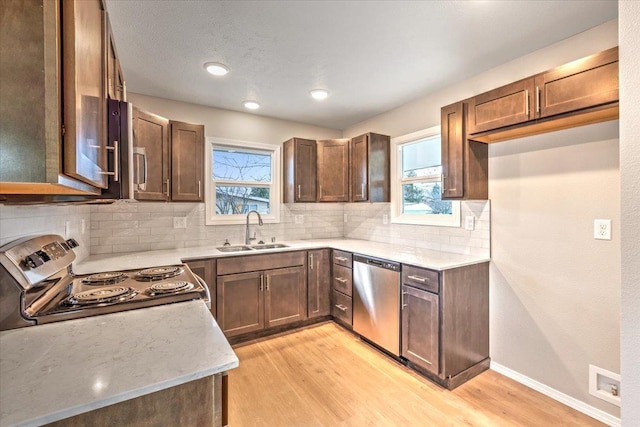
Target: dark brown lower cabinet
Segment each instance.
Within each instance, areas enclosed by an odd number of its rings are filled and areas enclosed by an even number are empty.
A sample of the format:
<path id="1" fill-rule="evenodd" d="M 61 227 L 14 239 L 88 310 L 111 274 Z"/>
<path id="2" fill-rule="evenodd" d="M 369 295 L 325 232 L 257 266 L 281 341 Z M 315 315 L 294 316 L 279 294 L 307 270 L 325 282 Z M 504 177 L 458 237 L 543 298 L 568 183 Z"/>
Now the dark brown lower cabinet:
<path id="1" fill-rule="evenodd" d="M 211 300 L 211 312 L 214 317 L 216 317 L 216 261 L 215 259 L 205 259 L 203 260 L 197 260 L 187 261 L 186 263 L 192 271 L 195 274 L 205 281 L 206 285 L 208 286 Z"/>
<path id="2" fill-rule="evenodd" d="M 306 271 L 304 265 L 290 268 L 224 275 L 217 278 L 217 321 L 224 334 L 229 337 L 257 331 L 270 327 L 279 326 L 307 319 L 306 295 Z"/>
<path id="3" fill-rule="evenodd" d="M 330 299 L 331 286 L 330 269 L 330 253 L 328 249 L 308 250 L 307 289 L 307 298 L 308 318 L 314 318 L 329 315 L 331 306 Z"/>
<path id="4" fill-rule="evenodd" d="M 423 368 L 437 375 L 439 371 L 439 295 L 409 286 L 402 285 L 402 354 L 406 359 Z"/>
<path id="5" fill-rule="evenodd" d="M 404 265 L 402 267 L 402 291 L 403 295 L 402 324 L 402 355 L 411 366 L 448 389 L 452 389 L 489 368 L 489 263 L 478 264 L 445 270 L 440 272 Z"/>

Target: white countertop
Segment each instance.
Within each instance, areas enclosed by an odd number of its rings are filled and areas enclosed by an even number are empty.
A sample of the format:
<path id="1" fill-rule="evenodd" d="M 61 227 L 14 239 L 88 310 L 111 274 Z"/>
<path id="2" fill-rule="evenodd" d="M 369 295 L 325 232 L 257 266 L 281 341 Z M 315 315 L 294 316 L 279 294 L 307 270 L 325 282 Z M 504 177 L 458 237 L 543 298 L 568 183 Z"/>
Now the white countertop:
<path id="1" fill-rule="evenodd" d="M 73 270 L 75 274 L 85 274 L 103 271 L 123 270 L 164 265 L 178 264 L 187 260 L 249 255 L 320 248 L 331 248 L 384 259 L 440 271 L 489 261 L 487 257 L 451 253 L 414 247 L 351 239 L 318 239 L 280 242 L 290 246 L 286 248 L 236 252 L 220 252 L 214 246 L 210 246 L 119 254 L 93 255 L 81 262 L 74 263 Z"/>
<path id="2" fill-rule="evenodd" d="M 0 426 L 19 425 L 41 425 L 232 369 L 238 366 L 238 359 L 203 301 L 189 301 L 165 305 L 0 332 Z"/>

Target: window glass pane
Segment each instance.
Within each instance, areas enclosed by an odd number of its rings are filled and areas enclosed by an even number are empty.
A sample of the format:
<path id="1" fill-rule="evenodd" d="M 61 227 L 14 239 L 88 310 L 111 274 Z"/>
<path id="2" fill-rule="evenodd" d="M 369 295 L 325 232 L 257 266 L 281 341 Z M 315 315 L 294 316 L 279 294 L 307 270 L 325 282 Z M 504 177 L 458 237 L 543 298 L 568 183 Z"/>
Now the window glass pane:
<path id="1" fill-rule="evenodd" d="M 418 177 L 434 175 L 439 175 L 441 172 L 441 154 L 440 135 L 427 138 L 408 144 L 401 146 L 402 169 L 402 178 Z"/>
<path id="2" fill-rule="evenodd" d="M 402 184 L 402 214 L 441 214 L 452 215 L 452 201 L 441 201 L 441 182 L 424 183 Z"/>
<path id="3" fill-rule="evenodd" d="M 271 153 L 255 151 L 246 151 L 224 147 L 214 147 L 212 156 L 213 170 L 213 180 L 232 180 L 262 182 L 271 182 Z"/>
<path id="4" fill-rule="evenodd" d="M 252 210 L 256 210 L 261 214 L 270 214 L 270 189 L 265 187 L 229 186 L 216 185 L 216 215 L 230 215 L 245 214 Z"/>

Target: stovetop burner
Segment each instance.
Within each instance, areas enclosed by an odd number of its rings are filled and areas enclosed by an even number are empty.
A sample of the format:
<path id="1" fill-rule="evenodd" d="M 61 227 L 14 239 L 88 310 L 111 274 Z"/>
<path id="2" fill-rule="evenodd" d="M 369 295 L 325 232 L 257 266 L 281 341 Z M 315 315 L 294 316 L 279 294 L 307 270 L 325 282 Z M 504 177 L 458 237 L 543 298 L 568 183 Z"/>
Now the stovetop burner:
<path id="1" fill-rule="evenodd" d="M 77 293 L 72 295 L 63 302 L 66 305 L 78 306 L 77 305 L 83 306 L 104 303 L 110 303 L 126 301 L 136 296 L 138 292 L 132 288 L 121 286 L 108 286 L 92 290 Z"/>
<path id="2" fill-rule="evenodd" d="M 177 276 L 183 273 L 184 269 L 178 266 L 165 266 L 161 267 L 157 267 L 145 269 L 140 271 L 136 274 L 136 279 L 146 281 L 160 280 L 169 278 Z"/>
<path id="3" fill-rule="evenodd" d="M 126 274 L 122 272 L 106 272 L 102 273 L 93 274 L 83 279 L 81 283 L 92 285 L 108 285 L 118 283 L 128 278 Z"/>
<path id="4" fill-rule="evenodd" d="M 149 295 L 164 294 L 169 294 L 181 292 L 195 288 L 193 284 L 185 281 L 177 281 L 175 282 L 168 282 L 158 283 L 153 285 L 149 287 L 146 291 Z"/>

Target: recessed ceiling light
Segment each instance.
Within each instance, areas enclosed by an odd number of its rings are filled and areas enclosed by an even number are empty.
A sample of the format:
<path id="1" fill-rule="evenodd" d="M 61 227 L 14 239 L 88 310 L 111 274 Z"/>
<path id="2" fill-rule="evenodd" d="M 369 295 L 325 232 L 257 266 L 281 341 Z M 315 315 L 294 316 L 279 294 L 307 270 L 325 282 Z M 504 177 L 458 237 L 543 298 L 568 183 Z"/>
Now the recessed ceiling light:
<path id="1" fill-rule="evenodd" d="M 244 101 L 243 106 L 244 104 L 244 107 L 251 110 L 255 110 L 259 108 L 260 108 L 260 104 L 258 102 L 254 101 Z"/>
<path id="2" fill-rule="evenodd" d="M 223 76 L 229 73 L 229 68 L 225 66 L 226 65 L 219 63 L 209 62 L 204 64 L 204 68 L 211 74 L 215 76 Z"/>
<path id="3" fill-rule="evenodd" d="M 327 98 L 329 94 L 330 93 L 326 90 L 322 89 L 315 89 L 310 91 L 310 94 L 314 99 L 319 100 L 323 100 Z"/>

